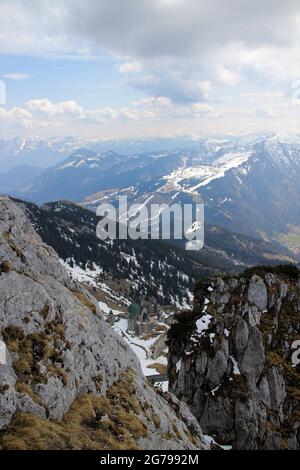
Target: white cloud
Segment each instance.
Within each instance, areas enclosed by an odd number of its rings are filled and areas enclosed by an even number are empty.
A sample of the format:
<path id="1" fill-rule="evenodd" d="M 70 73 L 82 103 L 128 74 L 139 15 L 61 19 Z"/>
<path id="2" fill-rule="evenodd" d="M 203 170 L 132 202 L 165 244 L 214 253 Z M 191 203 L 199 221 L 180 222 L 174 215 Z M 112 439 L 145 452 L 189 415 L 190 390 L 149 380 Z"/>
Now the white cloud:
<path id="1" fill-rule="evenodd" d="M 223 65 L 218 65 L 217 68 L 217 72 L 220 79 L 223 83 L 234 86 L 235 85 L 236 85 L 240 82 L 241 78 L 240 73 L 235 70 L 230 69 Z"/>
<path id="2" fill-rule="evenodd" d="M 155 106 L 164 107 L 168 107 L 172 106 L 172 103 L 170 99 L 164 96 L 159 96 L 161 97 L 151 97 L 143 98 L 139 100 L 132 103 L 135 106 L 144 106 L 142 107 L 151 106 L 149 107 Z"/>
<path id="3" fill-rule="evenodd" d="M 39 128 L 42 122 L 43 127 L 58 127 L 66 128 L 68 123 L 71 122 L 75 125 L 79 123 L 86 128 L 95 125 L 101 125 L 114 122 L 147 122 L 166 119 L 176 119 L 185 118 L 194 119 L 203 116 L 215 116 L 215 110 L 210 106 L 202 102 L 196 103 L 178 105 L 174 103 L 167 97 L 162 96 L 155 98 L 145 98 L 131 103 L 130 106 L 117 108 L 109 107 L 90 109 L 85 109 L 73 100 L 54 103 L 47 98 L 31 100 L 25 103 L 24 108 L 14 108 L 7 110 L 0 108 L 0 118 L 3 124 L 35 128 Z"/>
<path id="4" fill-rule="evenodd" d="M 275 112 L 270 109 L 258 109 L 257 111 L 256 109 L 255 115 L 259 118 L 266 119 L 270 119 L 275 118 L 278 116 Z"/>
<path id="5" fill-rule="evenodd" d="M 162 0 L 131 0 L 127 2 L 104 0 L 38 0 L 2 0 L 0 4 L 0 15 L 3 20 L 0 36 L 0 50 L 5 53 L 31 54 L 68 57 L 93 56 L 103 52 L 115 56 L 118 61 L 125 59 L 119 66 L 120 73 L 126 77 L 131 74 L 141 75 L 128 81 L 133 87 L 142 90 L 151 96 L 167 96 L 176 101 L 195 101 L 207 99 L 208 92 L 203 93 L 200 83 L 218 83 L 231 86 L 256 84 L 257 87 L 276 84 L 297 79 L 300 75 L 300 66 L 298 58 L 300 54 L 300 5 L 298 0 L 251 0 Z"/>
<path id="6" fill-rule="evenodd" d="M 211 82 L 208 80 L 202 80 L 198 78 L 190 78 L 189 74 L 185 74 L 182 72 L 161 64 L 158 68 L 157 64 L 156 64 L 148 68 L 149 72 L 148 74 L 142 74 L 131 77 L 127 80 L 127 83 L 137 90 L 141 90 L 154 97 L 159 97 L 164 96 L 177 103 L 185 103 L 203 101 L 209 98 L 211 87 Z"/>
<path id="7" fill-rule="evenodd" d="M 283 97 L 267 100 L 261 96 L 255 99 L 244 97 L 245 103 L 243 108 L 239 107 L 233 112 L 232 108 L 227 106 L 215 106 L 203 102 L 175 103 L 166 96 L 144 98 L 131 102 L 128 106 L 116 107 L 102 107 L 91 109 L 85 109 L 74 100 L 54 102 L 46 98 L 27 101 L 23 107 L 15 107 L 8 110 L 0 107 L 1 130 L 8 135 L 18 134 L 23 136 L 38 135 L 46 137 L 51 136 L 66 135 L 89 136 L 94 138 L 105 137 L 111 138 L 159 135 L 187 134 L 212 133 L 247 133 L 255 131 L 277 131 L 297 132 L 298 125 L 296 119 L 299 114 L 299 106 Z M 258 110 L 257 101 L 261 105 Z"/>
<path id="8" fill-rule="evenodd" d="M 24 54 L 66 59 L 95 58 L 104 54 L 113 57 L 122 82 L 131 87 L 137 96 L 145 96 L 144 100 L 120 106 L 109 106 L 86 110 L 74 100 L 63 101 L 56 103 L 47 99 L 31 100 L 24 105 L 24 111 L 32 114 L 32 118 L 18 115 L 19 111 L 8 111 L 5 118 L 37 127 L 39 120 L 52 129 L 62 125 L 66 130 L 73 124 L 76 130 L 81 126 L 104 126 L 114 124 L 112 131 L 134 124 L 137 133 L 142 126 L 149 132 L 156 123 L 162 130 L 165 122 L 179 129 L 197 124 L 204 127 L 204 116 L 217 129 L 218 125 L 232 129 L 261 127 L 263 115 L 279 125 L 280 118 L 287 127 L 298 120 L 296 113 L 299 109 L 299 87 L 292 90 L 292 83 L 300 79 L 300 7 L 299 0 L 195 0 L 132 0 L 128 2 L 104 0 L 0 0 L 1 29 L 0 34 L 0 51 L 7 54 Z M 7 74 L 10 78 L 25 75 L 21 73 Z"/>
<path id="9" fill-rule="evenodd" d="M 32 128 L 33 125 L 32 114 L 24 109 L 19 107 L 15 107 L 10 110 L 5 110 L 4 108 L 0 108 L 0 118 L 2 122 L 6 123 L 11 126 L 21 127 L 28 128 Z"/>
<path id="10" fill-rule="evenodd" d="M 50 117 L 60 115 L 77 117 L 81 118 L 84 117 L 84 113 L 82 107 L 77 104 L 75 100 L 64 101 L 56 103 L 51 102 L 49 99 L 43 98 L 45 99 L 39 99 L 31 100 L 25 103 L 25 108 L 32 112 L 36 112 L 44 114 Z"/>
<path id="11" fill-rule="evenodd" d="M 5 73 L 7 74 L 3 74 L 2 77 L 7 79 L 14 80 L 25 80 L 30 78 L 31 76 L 31 74 L 25 73 Z"/>
<path id="12" fill-rule="evenodd" d="M 118 69 L 120 73 L 125 75 L 127 74 L 141 72 L 142 68 L 142 64 L 138 61 L 133 61 L 131 62 L 126 62 L 119 65 Z"/>

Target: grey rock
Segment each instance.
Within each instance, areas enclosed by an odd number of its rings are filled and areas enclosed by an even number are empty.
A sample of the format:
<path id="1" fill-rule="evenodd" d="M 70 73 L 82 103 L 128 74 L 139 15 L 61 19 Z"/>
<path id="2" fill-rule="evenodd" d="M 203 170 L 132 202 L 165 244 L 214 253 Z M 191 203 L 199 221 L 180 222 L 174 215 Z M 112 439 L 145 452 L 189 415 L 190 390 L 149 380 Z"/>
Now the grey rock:
<path id="1" fill-rule="evenodd" d="M 271 397 L 269 384 L 267 379 L 264 375 L 259 385 L 259 394 L 260 400 L 267 406 L 265 407 L 271 408 Z"/>
<path id="2" fill-rule="evenodd" d="M 283 377 L 276 367 L 268 368 L 267 375 L 270 388 L 271 406 L 275 409 L 281 413 L 284 400 L 286 396 L 285 381 Z"/>
<path id="3" fill-rule="evenodd" d="M 252 399 L 245 401 L 237 400 L 235 404 L 235 415 L 236 437 L 235 448 L 239 449 L 256 450 L 257 448 L 257 440 L 264 431 L 263 431 L 266 419 L 266 413 L 264 407 L 262 407 L 258 401 L 254 399 Z"/>
<path id="4" fill-rule="evenodd" d="M 279 296 L 281 300 L 285 298 L 287 294 L 288 290 L 288 286 L 285 282 L 281 281 L 283 282 L 280 282 L 279 287 Z"/>
<path id="5" fill-rule="evenodd" d="M 243 319 L 239 317 L 238 316 L 237 321 L 235 340 L 235 346 L 239 357 L 242 358 L 242 356 L 247 346 L 249 337 L 249 326 L 244 319 Z"/>
<path id="6" fill-rule="evenodd" d="M 227 340 L 223 339 L 221 347 L 216 353 L 213 358 L 208 359 L 207 372 L 206 377 L 207 383 L 210 388 L 213 388 L 219 385 L 221 381 L 227 370 L 228 364 L 229 353 L 228 344 Z"/>
<path id="7" fill-rule="evenodd" d="M 34 414 L 35 415 L 45 419 L 46 417 L 46 412 L 45 408 L 34 402 L 28 395 L 24 394 L 20 394 L 18 395 L 17 406 L 17 412 L 24 413 Z"/>
<path id="8" fill-rule="evenodd" d="M 218 278 L 216 282 L 216 288 L 219 293 L 222 293 L 223 292 L 225 287 L 225 283 L 222 278 Z"/>
<path id="9" fill-rule="evenodd" d="M 223 444 L 234 439 L 234 421 L 233 417 L 234 415 L 231 401 L 228 397 L 224 399 L 219 397 L 215 398 L 209 395 L 206 400 L 204 410 L 201 417 L 200 422 L 201 427 L 205 430 L 205 433 L 209 435 L 213 435 L 217 436 L 218 443 Z"/>
<path id="10" fill-rule="evenodd" d="M 7 365 L 0 365 L 0 389 L 2 390 L 0 394 L 0 429 L 8 425 L 17 408 L 17 393 L 15 390 L 16 376 L 10 362 L 10 358 L 9 356 Z"/>
<path id="11" fill-rule="evenodd" d="M 250 305 L 248 312 L 248 320 L 250 325 L 253 326 L 259 325 L 262 313 L 255 305 L 251 306 Z"/>
<path id="12" fill-rule="evenodd" d="M 271 274 L 267 274 L 265 277 L 265 282 L 269 287 L 276 283 L 276 279 L 275 275 Z"/>
<path id="13" fill-rule="evenodd" d="M 198 339 L 198 344 L 193 343 L 194 353 L 182 364 L 174 380 L 172 373 L 174 366 L 173 354 L 182 348 L 188 348 L 189 338 L 171 339 L 169 349 L 170 390 L 187 403 L 198 420 L 204 433 L 212 436 L 220 444 L 232 445 L 233 449 L 255 450 L 260 449 L 300 449 L 300 423 L 297 417 L 299 406 L 298 384 L 300 380 L 299 370 L 295 367 L 291 370 L 291 346 L 300 331 L 300 282 L 293 277 L 272 273 L 264 276 L 252 275 L 250 281 L 245 277 L 226 279 L 226 285 L 236 284 L 234 292 L 229 289 L 225 293 L 213 292 L 206 296 L 211 303 L 211 311 L 214 319 L 208 332 Z M 200 290 L 196 295 L 197 301 L 201 304 L 202 299 Z M 225 294 L 229 296 L 222 305 L 222 298 Z M 211 332 L 215 334 L 214 341 L 210 341 Z M 199 311 L 194 309 L 195 315 Z"/>
<path id="14" fill-rule="evenodd" d="M 213 304 L 219 305 L 223 306 L 227 304 L 229 300 L 230 296 L 228 293 L 225 293 L 213 292 L 211 296 L 211 300 Z"/>
<path id="15" fill-rule="evenodd" d="M 268 298 L 267 289 L 265 284 L 262 278 L 254 274 L 251 278 L 250 283 L 248 289 L 248 301 L 253 304 L 257 306 L 260 310 L 264 311 L 267 307 L 268 303 Z"/>
<path id="16" fill-rule="evenodd" d="M 256 383 L 263 369 L 265 360 L 264 348 L 262 338 L 260 331 L 255 327 L 249 326 L 249 333 L 248 342 L 243 354 L 240 364 L 240 369 L 247 379 L 250 387 L 255 389 Z"/>
<path id="17" fill-rule="evenodd" d="M 103 319 L 96 300 L 79 284 L 71 280 L 60 262 L 54 250 L 44 244 L 27 220 L 21 209 L 6 197 L 0 197 L 0 267 L 4 260 L 9 268 L 0 273 L 0 332 L 18 331 L 18 342 L 33 340 L 35 366 L 27 380 L 27 386 L 31 387 L 36 400 L 27 395 L 16 390 L 17 375 L 12 364 L 20 359 L 22 353 L 15 352 L 8 355 L 7 364 L 0 366 L 0 402 L 0 429 L 4 430 L 16 412 L 31 413 L 45 419 L 45 415 L 53 420 L 61 420 L 76 398 L 82 394 L 92 394 L 105 395 L 109 387 L 120 378 L 121 374 L 129 369 L 133 371 L 137 397 L 141 404 L 146 403 L 152 414 L 161 417 L 162 425 L 159 430 L 143 413 L 140 417 L 147 429 L 148 437 L 141 439 L 138 444 L 147 449 L 167 450 L 172 449 L 206 449 L 207 445 L 198 424 L 187 407 L 177 404 L 175 408 L 181 408 L 183 414 L 176 413 L 169 403 L 179 401 L 170 395 L 168 399 L 161 398 L 147 382 L 141 371 L 139 360 L 128 345 L 115 333 Z M 44 356 L 39 347 L 39 338 L 43 338 L 55 353 L 56 359 L 50 359 Z M 174 425 L 178 431 L 178 435 L 168 439 L 164 439 L 164 433 L 171 433 Z M 195 426 L 194 442 L 191 441 L 189 427 Z M 39 380 L 32 380 L 37 373 Z"/>
<path id="18" fill-rule="evenodd" d="M 234 290 L 238 285 L 238 280 L 234 278 L 231 278 L 228 282 L 228 283 L 230 290 Z"/>

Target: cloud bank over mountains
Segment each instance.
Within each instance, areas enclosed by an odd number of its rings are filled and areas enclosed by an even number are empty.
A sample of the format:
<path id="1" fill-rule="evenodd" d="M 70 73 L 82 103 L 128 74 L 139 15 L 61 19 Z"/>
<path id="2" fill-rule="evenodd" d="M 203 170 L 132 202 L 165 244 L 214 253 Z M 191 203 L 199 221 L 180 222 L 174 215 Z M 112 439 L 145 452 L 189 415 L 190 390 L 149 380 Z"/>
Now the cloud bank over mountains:
<path id="1" fill-rule="evenodd" d="M 230 128 L 240 125 L 241 117 L 245 118 L 244 128 L 250 125 L 260 127 L 262 119 L 273 121 L 275 127 L 279 125 L 279 116 L 292 125 L 300 110 L 291 99 L 293 83 L 300 78 L 300 9 L 298 0 L 268 0 L 262 1 L 234 0 L 136 0 L 125 1 L 97 0 L 42 0 L 38 2 L 31 0 L 2 0 L 0 10 L 1 17 L 5 19 L 0 35 L 0 51 L 8 55 L 34 56 L 64 61 L 73 60 L 100 60 L 106 56 L 113 58 L 122 86 L 131 89 L 140 100 L 149 96 L 151 105 L 142 110 L 129 102 L 124 106 L 83 110 L 84 106 L 79 96 L 69 100 L 53 103 L 53 99 L 47 96 L 39 97 L 31 96 L 29 101 L 45 102 L 32 110 L 32 104 L 22 106 L 23 111 L 16 110 L 2 111 L 2 117 L 8 119 L 26 112 L 32 113 L 31 124 L 35 122 L 33 114 L 37 111 L 45 114 L 65 116 L 74 115 L 88 123 L 104 124 L 111 121 L 142 120 L 146 122 L 153 120 L 162 119 L 177 132 L 178 118 L 186 118 L 189 108 L 192 120 L 196 110 L 203 103 L 200 119 L 206 112 L 212 129 L 214 118 L 223 116 L 223 126 Z M 255 94 L 260 94 L 259 106 L 250 101 Z M 162 98 L 168 106 L 161 106 Z"/>

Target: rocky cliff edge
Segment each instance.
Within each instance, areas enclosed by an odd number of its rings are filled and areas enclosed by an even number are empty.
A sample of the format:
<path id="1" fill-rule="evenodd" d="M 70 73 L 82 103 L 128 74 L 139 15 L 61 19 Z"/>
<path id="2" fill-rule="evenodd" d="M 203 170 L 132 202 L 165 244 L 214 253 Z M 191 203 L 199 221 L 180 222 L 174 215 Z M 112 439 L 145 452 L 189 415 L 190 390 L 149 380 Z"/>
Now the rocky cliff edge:
<path id="1" fill-rule="evenodd" d="M 102 318 L 100 310 L 94 298 L 78 284 L 69 278 L 53 249 L 43 243 L 19 208 L 6 197 L 0 197 L 0 340 L 6 351 L 6 360 L 1 356 L 0 377 L 0 449 L 122 449 L 205 449 L 207 446 L 199 425 L 186 406 L 170 394 L 163 398 L 147 383 L 141 372 L 138 360 L 126 343 L 112 331 Z"/>
<path id="2" fill-rule="evenodd" d="M 231 446 L 235 449 L 300 449 L 300 365 L 300 278 L 298 268 L 291 266 L 280 266 L 276 268 L 259 267 L 249 270 L 238 277 L 228 277 L 212 279 L 198 284 L 195 290 L 195 302 L 193 311 L 180 314 L 169 333 L 169 366 L 170 390 L 187 403 L 197 418 L 204 433 L 214 436 L 218 443 Z"/>

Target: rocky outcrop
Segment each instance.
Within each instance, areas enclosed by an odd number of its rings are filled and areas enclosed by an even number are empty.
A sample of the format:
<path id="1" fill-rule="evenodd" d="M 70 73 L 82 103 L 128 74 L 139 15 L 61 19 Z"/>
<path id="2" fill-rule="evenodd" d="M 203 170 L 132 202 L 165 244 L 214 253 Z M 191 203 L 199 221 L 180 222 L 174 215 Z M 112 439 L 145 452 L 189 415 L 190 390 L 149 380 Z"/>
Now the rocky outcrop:
<path id="1" fill-rule="evenodd" d="M 53 249 L 43 243 L 19 208 L 6 197 L 0 197 L 0 340 L 5 344 L 6 358 L 0 365 L 0 448 L 129 448 L 180 449 L 207 448 L 199 425 L 186 406 L 170 395 L 162 397 L 148 384 L 142 374 L 138 360 L 130 348 L 103 320 L 98 305 L 92 296 L 77 283 L 70 279 Z"/>
<path id="2" fill-rule="evenodd" d="M 288 265 L 272 269 L 260 268 L 248 270 L 239 277 L 225 278 L 217 278 L 200 283 L 195 290 L 194 311 L 180 314 L 169 333 L 169 366 L 170 390 L 187 403 L 193 412 L 205 433 L 213 436 L 219 444 L 229 445 L 236 449 L 300 449 L 300 371 L 295 348 L 300 337 L 300 277 L 297 269 Z"/>

